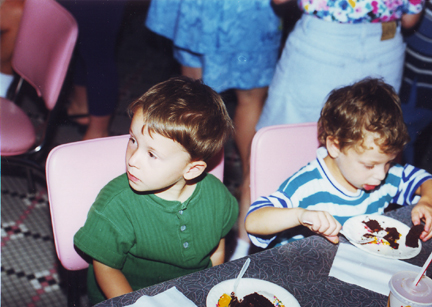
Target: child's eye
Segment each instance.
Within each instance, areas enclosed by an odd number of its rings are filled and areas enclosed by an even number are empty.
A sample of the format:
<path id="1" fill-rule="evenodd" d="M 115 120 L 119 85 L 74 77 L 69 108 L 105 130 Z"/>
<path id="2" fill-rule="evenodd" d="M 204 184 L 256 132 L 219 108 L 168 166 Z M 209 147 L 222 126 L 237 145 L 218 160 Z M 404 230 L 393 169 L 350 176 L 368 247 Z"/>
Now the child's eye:
<path id="1" fill-rule="evenodd" d="M 152 152 L 149 152 L 149 157 L 153 158 L 157 158 L 156 157 Z"/>
<path id="2" fill-rule="evenodd" d="M 130 143 L 134 144 L 135 143 L 135 139 L 132 137 L 130 137 L 129 140 Z"/>
<path id="3" fill-rule="evenodd" d="M 373 169 L 374 167 L 374 165 L 366 165 L 364 166 L 368 169 Z"/>

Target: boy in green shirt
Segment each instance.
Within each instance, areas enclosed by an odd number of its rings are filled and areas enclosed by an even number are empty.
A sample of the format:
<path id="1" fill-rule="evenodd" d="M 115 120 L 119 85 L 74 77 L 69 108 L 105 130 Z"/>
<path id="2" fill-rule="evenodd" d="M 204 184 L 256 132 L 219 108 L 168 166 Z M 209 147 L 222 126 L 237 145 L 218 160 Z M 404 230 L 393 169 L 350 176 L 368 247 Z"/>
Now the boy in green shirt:
<path id="1" fill-rule="evenodd" d="M 142 288 L 219 264 L 224 261 L 225 247 L 224 238 L 235 223 L 238 215 L 238 205 L 235 199 L 219 180 L 205 171 L 208 160 L 222 149 L 225 142 L 234 129 L 232 123 L 219 95 L 201 82 L 182 77 L 177 77 L 156 85 L 129 106 L 133 115 L 126 153 L 126 173 L 114 179 L 102 189 L 90 210 L 85 225 L 75 234 L 74 243 L 79 249 L 92 258 L 88 274 L 88 293 L 92 304 Z"/>

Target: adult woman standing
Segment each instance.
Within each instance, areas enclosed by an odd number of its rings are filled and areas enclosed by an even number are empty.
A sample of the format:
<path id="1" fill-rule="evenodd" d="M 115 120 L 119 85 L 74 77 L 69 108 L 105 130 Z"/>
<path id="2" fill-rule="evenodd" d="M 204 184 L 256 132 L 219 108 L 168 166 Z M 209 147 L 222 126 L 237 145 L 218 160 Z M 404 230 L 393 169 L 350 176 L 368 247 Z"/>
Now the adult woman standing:
<path id="1" fill-rule="evenodd" d="M 121 24 L 126 0 L 111 1 L 107 0 L 85 0 L 75 1 L 59 0 L 62 5 L 71 12 L 78 24 L 79 34 L 73 61 L 73 86 L 70 97 L 70 102 L 67 108 L 68 119 L 87 127 L 83 139 L 85 140 L 108 136 L 111 119 L 117 105 L 119 88 L 118 79 L 118 73 L 116 61 L 116 49 L 117 37 Z"/>
<path id="2" fill-rule="evenodd" d="M 318 120 L 320 111 L 327 94 L 335 88 L 352 83 L 367 76 L 380 77 L 398 91 L 401 84 L 405 47 L 401 33 L 401 27 L 408 28 L 414 26 L 420 18 L 424 0 L 397 0 L 393 1 L 377 0 L 298 0 L 299 7 L 303 10 L 303 14 L 288 38 L 275 72 L 264 108 L 256 129 L 266 126 L 289 123 L 314 122 Z M 276 3 L 282 3 L 290 0 L 272 0 Z"/>

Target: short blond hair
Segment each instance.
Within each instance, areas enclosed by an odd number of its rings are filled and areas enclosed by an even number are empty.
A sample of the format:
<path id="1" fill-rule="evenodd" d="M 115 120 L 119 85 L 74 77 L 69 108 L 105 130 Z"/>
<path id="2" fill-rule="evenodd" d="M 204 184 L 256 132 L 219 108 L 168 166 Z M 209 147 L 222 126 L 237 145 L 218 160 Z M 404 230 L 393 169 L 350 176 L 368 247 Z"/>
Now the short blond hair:
<path id="1" fill-rule="evenodd" d="M 129 106 L 129 113 L 133 114 L 138 111 L 142 111 L 144 116 L 143 128 L 147 128 L 150 134 L 154 132 L 180 143 L 190 155 L 192 161 L 202 160 L 206 162 L 213 156 L 222 150 L 223 146 L 234 130 L 232 121 L 229 116 L 224 103 L 220 95 L 199 80 L 195 80 L 185 77 L 175 77 L 155 85 Z"/>

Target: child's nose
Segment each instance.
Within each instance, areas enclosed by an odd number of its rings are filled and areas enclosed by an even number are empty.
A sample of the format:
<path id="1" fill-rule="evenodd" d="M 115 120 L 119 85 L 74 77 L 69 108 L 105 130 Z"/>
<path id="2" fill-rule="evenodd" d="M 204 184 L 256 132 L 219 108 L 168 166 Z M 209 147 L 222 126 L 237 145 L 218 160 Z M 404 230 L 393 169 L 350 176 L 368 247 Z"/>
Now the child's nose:
<path id="1" fill-rule="evenodd" d="M 383 166 L 379 166 L 375 167 L 376 171 L 375 175 L 376 179 L 379 179 L 380 181 L 384 180 L 386 176 L 387 170 L 385 166 L 385 165 Z"/>
<path id="2" fill-rule="evenodd" d="M 127 161 L 128 165 L 131 167 L 137 167 L 137 160 L 138 162 L 137 156 L 137 152 L 136 150 L 132 152 L 129 157 Z"/>

